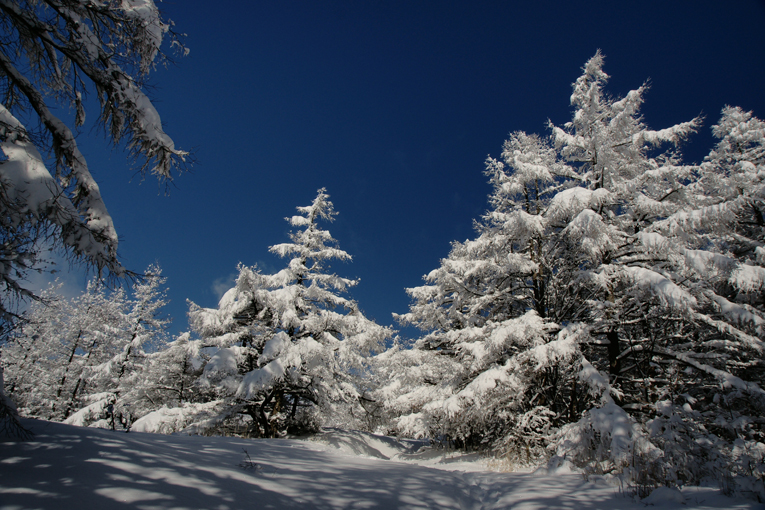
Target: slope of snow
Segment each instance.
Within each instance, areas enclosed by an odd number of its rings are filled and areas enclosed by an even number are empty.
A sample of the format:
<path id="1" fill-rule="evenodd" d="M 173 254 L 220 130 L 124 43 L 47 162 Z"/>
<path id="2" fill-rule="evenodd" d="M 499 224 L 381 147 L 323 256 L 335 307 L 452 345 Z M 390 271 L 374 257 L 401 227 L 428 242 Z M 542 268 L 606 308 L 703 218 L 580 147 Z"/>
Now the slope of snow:
<path id="1" fill-rule="evenodd" d="M 36 435 L 28 442 L 0 440 L 0 510 L 109 508 L 114 509 L 208 509 L 212 510 L 257 509 L 516 509 L 569 508 L 599 510 L 642 509 L 648 504 L 657 509 L 752 509 L 764 507 L 752 502 L 727 498 L 712 488 L 663 489 L 657 496 L 641 501 L 606 483 L 584 481 L 581 476 L 564 470 L 547 473 L 513 473 L 448 471 L 420 466 L 414 462 L 435 463 L 435 455 L 421 442 L 399 441 L 381 436 L 329 429 L 311 441 L 287 440 L 256 440 L 233 438 L 122 433 L 41 421 L 23 421 Z"/>
<path id="2" fill-rule="evenodd" d="M 506 463 L 474 453 L 431 446 L 430 441 L 423 439 L 416 440 L 408 439 L 401 439 L 358 431 L 351 431 L 334 428 L 324 428 L 322 432 L 311 437 L 306 440 L 312 447 L 339 454 L 376 459 L 389 460 L 449 471 L 475 472 L 482 471 L 494 471 L 511 467 Z M 514 472 L 524 469 L 520 467 L 512 466 Z"/>

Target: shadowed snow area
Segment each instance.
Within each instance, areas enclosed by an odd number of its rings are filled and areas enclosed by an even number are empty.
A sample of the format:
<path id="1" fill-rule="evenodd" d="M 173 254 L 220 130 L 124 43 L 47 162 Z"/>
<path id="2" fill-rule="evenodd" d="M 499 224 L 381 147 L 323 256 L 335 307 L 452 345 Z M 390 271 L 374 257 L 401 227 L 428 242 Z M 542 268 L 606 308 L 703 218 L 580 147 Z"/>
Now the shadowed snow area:
<path id="1" fill-rule="evenodd" d="M 479 471 L 489 471 L 489 460 L 479 454 L 431 447 L 429 440 L 420 440 L 400 439 L 358 431 L 350 431 L 333 428 L 324 428 L 322 432 L 311 437 L 307 440 L 328 451 L 335 451 L 341 454 L 411 463 L 443 470 L 472 472 Z"/>
<path id="2" fill-rule="evenodd" d="M 764 507 L 752 502 L 727 498 L 710 488 L 663 489 L 655 496 L 641 502 L 602 482 L 585 482 L 580 475 L 564 472 L 548 474 L 476 471 L 484 466 L 468 455 L 447 457 L 420 441 L 400 441 L 382 436 L 328 429 L 310 441 L 288 440 L 266 440 L 115 432 L 41 421 L 25 420 L 36 436 L 28 442 L 0 441 L 0 510 L 41 509 L 198 509 L 221 510 L 246 509 L 517 509 L 644 509 L 648 503 L 657 508 L 711 509 L 752 509 Z M 455 467 L 461 471 L 444 471 Z"/>

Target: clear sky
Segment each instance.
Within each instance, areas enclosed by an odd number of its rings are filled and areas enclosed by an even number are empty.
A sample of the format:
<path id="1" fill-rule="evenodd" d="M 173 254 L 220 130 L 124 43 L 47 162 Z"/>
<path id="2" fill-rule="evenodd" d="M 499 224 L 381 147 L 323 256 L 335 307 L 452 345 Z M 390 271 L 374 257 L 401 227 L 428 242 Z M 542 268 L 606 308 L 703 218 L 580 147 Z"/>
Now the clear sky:
<path id="1" fill-rule="evenodd" d="M 158 260 L 168 280 L 173 332 L 186 331 L 186 299 L 211 308 L 231 282 L 238 263 L 257 264 L 266 272 L 280 270 L 285 262 L 268 254 L 268 246 L 288 241 L 289 225 L 283 219 L 301 205 L 309 205 L 319 187 L 326 187 L 340 216 L 327 228 L 354 260 L 332 266 L 337 275 L 362 279 L 351 293 L 368 316 L 383 324 L 392 324 L 391 312 L 405 313 L 410 301 L 403 288 L 414 286 L 448 254 L 450 241 L 473 237 L 472 222 L 486 210 L 489 187 L 483 174 L 486 155 L 498 156 L 509 132 L 519 130 L 547 134 L 547 120 L 559 125 L 569 121 L 571 84 L 580 74 L 582 64 L 600 48 L 606 57 L 605 70 L 612 77 L 608 91 L 621 96 L 651 79 L 643 113 L 649 128 L 661 129 L 703 113 L 706 125 L 684 150 L 690 160 L 699 161 L 713 144 L 709 130 L 725 104 L 740 106 L 765 119 L 765 4 L 762 0 L 708 1 L 424 1 L 271 1 L 225 2 L 167 0 L 158 4 L 185 37 L 190 54 L 153 74 L 151 96 L 177 146 L 194 152 L 192 171 L 178 176 L 167 197 L 154 180 L 135 177 L 122 151 L 108 149 L 99 133 L 85 130 L 78 138 L 120 233 L 122 262 L 136 272 Z"/>

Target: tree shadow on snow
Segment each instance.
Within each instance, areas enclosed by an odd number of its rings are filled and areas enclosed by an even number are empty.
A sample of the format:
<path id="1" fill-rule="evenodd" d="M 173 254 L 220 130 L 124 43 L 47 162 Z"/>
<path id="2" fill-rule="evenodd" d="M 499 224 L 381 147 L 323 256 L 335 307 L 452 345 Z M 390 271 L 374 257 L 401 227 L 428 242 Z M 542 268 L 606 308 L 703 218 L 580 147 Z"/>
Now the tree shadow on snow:
<path id="1" fill-rule="evenodd" d="M 570 480 L 550 477 L 549 488 L 528 474 L 468 473 L 441 471 L 404 463 L 339 455 L 312 448 L 310 443 L 286 440 L 250 440 L 234 438 L 163 436 L 72 427 L 50 422 L 24 420 L 36 436 L 29 442 L 10 441 L 0 442 L 0 509 L 41 508 L 59 510 L 93 508 L 161 510 L 166 509 L 208 509 L 212 510 L 313 508 L 322 509 L 455 509 L 510 508 L 522 502 L 530 508 L 623 508 L 628 501 L 612 491 L 599 500 L 582 495 L 581 478 L 570 474 Z"/>

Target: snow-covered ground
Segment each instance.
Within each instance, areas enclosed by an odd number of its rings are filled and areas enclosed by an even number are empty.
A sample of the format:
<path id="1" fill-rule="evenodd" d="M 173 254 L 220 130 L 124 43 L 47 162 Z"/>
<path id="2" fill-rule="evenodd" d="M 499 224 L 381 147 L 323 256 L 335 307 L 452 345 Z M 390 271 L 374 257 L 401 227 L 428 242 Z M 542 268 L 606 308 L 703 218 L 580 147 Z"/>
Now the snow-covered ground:
<path id="1" fill-rule="evenodd" d="M 230 510 L 235 509 L 496 509 L 533 510 L 551 508 L 560 509 L 607 510 L 652 508 L 661 509 L 760 509 L 765 505 L 727 498 L 712 488 L 661 489 L 643 501 L 602 481 L 585 481 L 581 475 L 565 471 L 550 473 L 488 471 L 492 464 L 478 457 L 433 450 L 423 443 L 330 429 L 310 440 L 256 440 L 233 438 L 124 433 L 39 421 L 25 420 L 36 436 L 28 442 L 0 440 L 0 510 L 40 509 L 176 509 Z"/>

